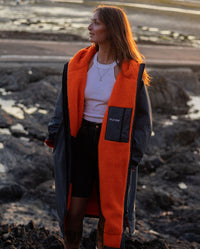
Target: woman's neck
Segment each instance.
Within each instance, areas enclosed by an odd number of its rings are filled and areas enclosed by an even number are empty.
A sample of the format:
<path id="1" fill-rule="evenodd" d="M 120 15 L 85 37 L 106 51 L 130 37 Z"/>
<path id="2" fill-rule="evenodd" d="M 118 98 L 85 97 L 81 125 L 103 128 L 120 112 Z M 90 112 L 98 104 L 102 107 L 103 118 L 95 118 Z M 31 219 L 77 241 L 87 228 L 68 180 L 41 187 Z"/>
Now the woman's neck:
<path id="1" fill-rule="evenodd" d="M 110 45 L 104 44 L 106 45 L 101 44 L 103 45 L 99 45 L 99 49 L 98 54 L 97 61 L 102 64 L 110 64 L 115 60 L 114 53 L 114 52 Z"/>

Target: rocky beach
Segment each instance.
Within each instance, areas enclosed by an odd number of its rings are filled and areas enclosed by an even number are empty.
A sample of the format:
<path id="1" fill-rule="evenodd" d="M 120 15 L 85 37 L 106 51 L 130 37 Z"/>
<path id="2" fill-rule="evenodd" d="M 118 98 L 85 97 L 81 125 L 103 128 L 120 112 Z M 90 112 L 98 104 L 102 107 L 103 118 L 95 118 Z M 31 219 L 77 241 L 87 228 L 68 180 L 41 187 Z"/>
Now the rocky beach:
<path id="1" fill-rule="evenodd" d="M 58 249 L 64 248 L 57 221 L 55 202 L 55 192 L 52 150 L 44 145 L 44 140 L 47 135 L 47 125 L 53 113 L 57 96 L 61 86 L 62 70 L 64 62 L 81 46 L 87 46 L 87 30 L 88 20 L 94 5 L 90 4 L 56 2 L 40 1 L 22 1 L 20 5 L 16 5 L 14 1 L 0 1 L 0 137 L 0 248 L 13 249 L 19 248 Z M 153 114 L 153 131 L 150 144 L 139 167 L 136 209 L 136 232 L 134 238 L 126 237 L 126 249 L 195 249 L 200 248 L 200 199 L 199 195 L 200 171 L 200 67 L 197 57 L 196 63 L 185 63 L 183 67 L 177 61 L 170 64 L 165 63 L 147 63 L 147 69 L 152 78 L 149 90 Z M 135 34 L 139 45 L 147 44 L 152 45 L 155 50 L 160 46 L 166 46 L 166 54 L 157 55 L 160 60 L 170 53 L 167 46 L 185 49 L 199 49 L 200 40 L 198 15 L 189 14 L 181 15 L 161 11 L 156 15 L 154 10 L 127 8 L 128 16 L 135 30 Z M 81 249 L 95 249 L 96 228 L 98 220 L 85 218 Z M 43 41 L 56 41 L 55 49 L 47 51 L 41 47 L 37 47 L 32 43 L 32 48 L 26 50 L 23 42 L 20 49 L 16 49 L 16 39 Z M 64 50 L 60 47 L 67 42 L 71 49 Z M 152 16 L 156 16 L 149 25 L 148 23 Z M 183 39 L 178 39 L 181 35 L 187 38 Z M 162 22 L 155 22 L 158 17 Z M 144 53 L 146 58 L 148 62 L 148 54 Z M 182 34 L 174 37 L 174 33 Z M 184 61 L 189 61 L 189 55 Z M 55 56 L 51 62 L 52 54 Z M 165 35 L 160 32 L 165 30 Z"/>

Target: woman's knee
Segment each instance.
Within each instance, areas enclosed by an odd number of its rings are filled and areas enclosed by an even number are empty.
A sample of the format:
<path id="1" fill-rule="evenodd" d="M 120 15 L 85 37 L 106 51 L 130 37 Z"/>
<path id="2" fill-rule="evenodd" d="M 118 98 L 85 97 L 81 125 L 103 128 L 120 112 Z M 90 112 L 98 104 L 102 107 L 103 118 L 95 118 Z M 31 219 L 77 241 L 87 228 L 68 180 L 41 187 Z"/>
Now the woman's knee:
<path id="1" fill-rule="evenodd" d="M 69 210 L 68 215 L 68 219 L 67 220 L 75 223 L 80 222 L 82 222 L 84 218 L 84 214 L 81 210 L 80 212 L 78 211 L 74 212 L 74 210 L 71 210 L 71 213 Z"/>
<path id="2" fill-rule="evenodd" d="M 86 212 L 87 207 L 87 203 L 88 199 L 86 198 L 76 197 L 72 197 L 71 200 L 70 206 L 68 214 L 68 217 L 74 221 L 79 221 L 83 220 L 84 217 Z"/>

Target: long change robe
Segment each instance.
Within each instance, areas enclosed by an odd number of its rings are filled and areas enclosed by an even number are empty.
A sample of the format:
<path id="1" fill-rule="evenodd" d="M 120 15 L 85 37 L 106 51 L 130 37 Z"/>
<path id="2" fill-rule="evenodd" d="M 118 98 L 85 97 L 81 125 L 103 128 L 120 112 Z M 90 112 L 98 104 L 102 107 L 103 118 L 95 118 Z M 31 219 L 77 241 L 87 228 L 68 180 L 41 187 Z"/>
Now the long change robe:
<path id="1" fill-rule="evenodd" d="M 105 249 L 124 248 L 124 232 L 127 226 L 132 237 L 134 232 L 135 208 L 135 199 L 137 170 L 137 166 L 141 159 L 148 143 L 151 133 L 151 111 L 149 99 L 147 91 L 142 79 L 144 64 L 139 64 L 134 59 L 128 62 L 124 61 L 113 88 L 111 95 L 103 121 L 98 147 L 99 157 L 100 208 L 105 220 L 104 227 L 103 243 Z M 81 125 L 84 107 L 84 93 L 89 62 L 96 52 L 95 46 L 92 46 L 81 50 L 64 66 L 62 82 L 62 89 L 57 101 L 54 116 L 48 125 L 49 135 L 45 142 L 48 146 L 53 148 L 53 154 L 55 169 L 55 178 L 57 210 L 61 232 L 64 233 L 64 223 L 70 203 L 71 195 L 71 136 L 76 137 Z M 88 203 L 87 211 L 86 215 L 96 217 L 100 214 L 95 191 L 93 193 Z"/>

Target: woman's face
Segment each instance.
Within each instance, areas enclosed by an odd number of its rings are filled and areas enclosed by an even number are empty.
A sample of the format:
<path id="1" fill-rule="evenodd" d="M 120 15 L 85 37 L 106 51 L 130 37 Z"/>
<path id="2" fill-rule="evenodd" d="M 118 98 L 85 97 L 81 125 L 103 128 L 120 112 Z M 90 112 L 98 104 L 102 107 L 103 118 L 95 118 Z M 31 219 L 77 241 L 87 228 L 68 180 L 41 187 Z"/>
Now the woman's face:
<path id="1" fill-rule="evenodd" d="M 89 40 L 90 42 L 94 42 L 98 44 L 103 43 L 107 40 L 108 40 L 108 32 L 105 24 L 99 20 L 98 13 L 98 11 L 96 11 L 91 19 L 91 22 L 89 26 L 88 25 L 89 35 Z"/>

